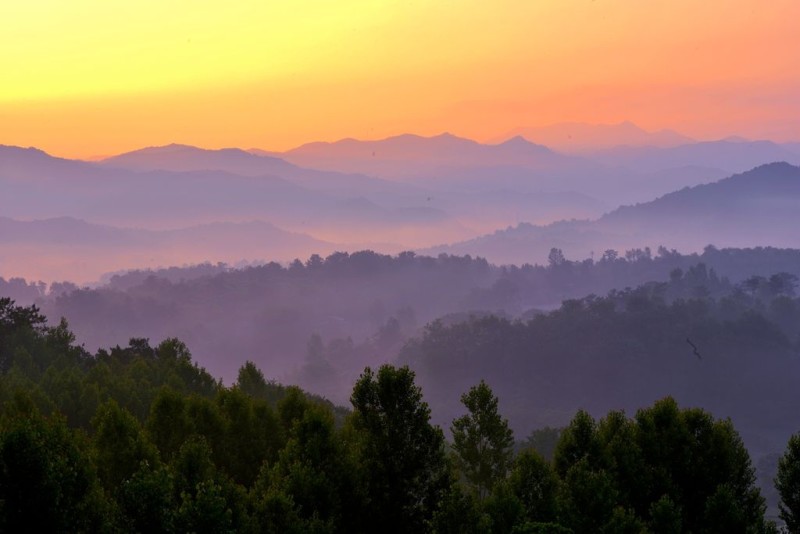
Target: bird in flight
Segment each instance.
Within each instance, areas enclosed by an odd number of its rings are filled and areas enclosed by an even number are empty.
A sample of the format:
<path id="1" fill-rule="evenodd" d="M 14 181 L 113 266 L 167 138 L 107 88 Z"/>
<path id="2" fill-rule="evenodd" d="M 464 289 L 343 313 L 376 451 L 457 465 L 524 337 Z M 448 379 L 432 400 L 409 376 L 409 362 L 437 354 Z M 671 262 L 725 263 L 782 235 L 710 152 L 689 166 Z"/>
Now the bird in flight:
<path id="1" fill-rule="evenodd" d="M 686 341 L 691 347 L 692 347 L 694 355 L 697 356 L 698 359 L 702 359 L 701 355 L 698 350 L 696 345 L 690 341 L 690 340 L 687 336 Z"/>

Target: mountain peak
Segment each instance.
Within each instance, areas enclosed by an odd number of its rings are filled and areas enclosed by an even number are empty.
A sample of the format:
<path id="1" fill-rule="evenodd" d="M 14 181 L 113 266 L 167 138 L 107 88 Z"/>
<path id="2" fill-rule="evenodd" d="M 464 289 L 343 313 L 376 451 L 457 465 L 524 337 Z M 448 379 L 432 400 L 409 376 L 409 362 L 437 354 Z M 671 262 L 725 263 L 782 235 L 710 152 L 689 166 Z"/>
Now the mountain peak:
<path id="1" fill-rule="evenodd" d="M 107 158 L 97 162 L 102 166 L 119 168 L 138 171 L 161 170 L 180 172 L 187 171 L 225 170 L 237 174 L 252 176 L 272 173 L 278 168 L 288 168 L 292 166 L 278 157 L 256 154 L 237 148 L 207 149 L 184 144 L 172 143 L 167 145 L 147 147 Z"/>
<path id="2" fill-rule="evenodd" d="M 565 152 L 591 152 L 618 146 L 643 146 L 672 147 L 691 142 L 690 138 L 670 130 L 663 130 L 655 132 L 648 131 L 628 120 L 613 124 L 594 124 L 575 122 L 566 122 L 537 127 L 521 127 L 513 130 L 500 139 L 506 139 L 513 136 L 522 136 L 526 139 L 553 149 Z"/>
<path id="3" fill-rule="evenodd" d="M 532 144 L 526 138 L 521 135 L 515 135 L 500 144 L 509 146 L 518 145 L 523 145 Z"/>

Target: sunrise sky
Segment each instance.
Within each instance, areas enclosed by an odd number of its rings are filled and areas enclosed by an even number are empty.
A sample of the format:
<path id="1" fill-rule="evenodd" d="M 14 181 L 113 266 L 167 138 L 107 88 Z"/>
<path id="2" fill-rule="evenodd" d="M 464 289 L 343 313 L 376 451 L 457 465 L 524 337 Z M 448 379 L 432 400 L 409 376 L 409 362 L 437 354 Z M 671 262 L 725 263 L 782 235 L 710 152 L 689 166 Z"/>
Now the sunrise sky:
<path id="1" fill-rule="evenodd" d="M 495 138 L 515 128 L 569 121 L 612 123 L 630 120 L 649 130 L 671 128 L 702 140 L 735 135 L 784 141 L 800 139 L 800 3 L 796 0 L 651 0 L 477 0 L 381 1 L 377 0 L 185 1 L 28 0 L 0 2 L 0 143 L 38 147 L 65 157 L 94 157 L 172 141 L 208 147 L 238 146 L 282 150 L 310 141 L 348 137 L 377 138 L 407 132 L 430 135 L 446 131 L 480 140 Z"/>

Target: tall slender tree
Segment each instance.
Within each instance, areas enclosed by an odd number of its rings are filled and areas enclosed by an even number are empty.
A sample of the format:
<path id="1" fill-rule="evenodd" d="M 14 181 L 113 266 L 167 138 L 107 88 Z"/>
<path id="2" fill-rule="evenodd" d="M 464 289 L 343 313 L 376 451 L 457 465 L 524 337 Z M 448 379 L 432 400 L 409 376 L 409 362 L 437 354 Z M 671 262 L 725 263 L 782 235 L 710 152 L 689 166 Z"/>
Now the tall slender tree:
<path id="1" fill-rule="evenodd" d="M 789 532 L 800 532 L 800 434 L 794 434 L 789 440 L 786 451 L 779 460 L 777 476 L 775 481 L 781 500 L 779 504 L 780 517 L 786 524 Z"/>
<path id="2" fill-rule="evenodd" d="M 497 482 L 504 479 L 511 465 L 514 439 L 512 430 L 508 427 L 508 421 L 498 414 L 498 400 L 485 382 L 481 381 L 478 385 L 473 387 L 460 398 L 469 413 L 454 420 L 451 429 L 454 441 L 453 448 L 456 454 L 456 462 L 462 474 L 473 488 L 479 499 L 483 500 L 492 490 Z"/>
<path id="3" fill-rule="evenodd" d="M 368 367 L 356 383 L 351 399 L 354 410 L 352 424 L 355 430 L 361 437 L 361 456 L 366 477 L 366 487 L 369 500 L 366 512 L 370 530 L 386 532 L 420 532 L 431 519 L 450 481 L 444 449 L 444 435 L 440 428 L 430 425 L 430 407 L 423 401 L 420 388 L 414 384 L 414 373 L 407 367 L 397 368 L 385 364 L 375 373 Z"/>

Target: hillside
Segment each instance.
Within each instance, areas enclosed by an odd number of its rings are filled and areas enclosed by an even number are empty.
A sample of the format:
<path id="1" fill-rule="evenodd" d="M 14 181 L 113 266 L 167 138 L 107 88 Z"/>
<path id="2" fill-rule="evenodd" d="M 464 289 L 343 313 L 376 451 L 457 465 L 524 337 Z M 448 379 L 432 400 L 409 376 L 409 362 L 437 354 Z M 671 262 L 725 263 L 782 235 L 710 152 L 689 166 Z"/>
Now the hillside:
<path id="1" fill-rule="evenodd" d="M 478 254 L 499 263 L 545 262 L 551 248 L 559 248 L 570 257 L 594 255 L 598 258 L 607 249 L 625 250 L 644 246 L 673 248 L 698 251 L 708 244 L 730 247 L 772 246 L 781 247 L 799 247 L 800 240 L 793 228 L 800 223 L 800 168 L 784 162 L 763 165 L 746 172 L 711 183 L 683 189 L 649 202 L 619 208 L 595 220 L 565 221 L 544 226 L 522 224 L 458 244 L 425 249 L 427 253 L 445 252 L 458 254 L 468 252 Z"/>
<path id="2" fill-rule="evenodd" d="M 613 291 L 606 297 L 593 296 L 565 302 L 558 310 L 520 322 L 494 317 L 475 317 L 451 324 L 439 322 L 428 325 L 422 335 L 405 346 L 397 362 L 412 366 L 444 422 L 460 410 L 453 393 L 464 390 L 479 375 L 503 398 L 511 424 L 520 429 L 564 425 L 575 410 L 584 409 L 595 415 L 618 409 L 632 413 L 636 408 L 668 394 L 685 404 L 705 407 L 734 420 L 752 450 L 761 453 L 779 451 L 787 438 L 800 427 L 800 420 L 794 407 L 800 399 L 794 380 L 800 370 L 800 299 L 796 298 L 797 277 L 774 277 L 727 288 L 714 272 L 694 269 L 673 274 L 669 282 L 647 284 L 634 289 Z"/>

